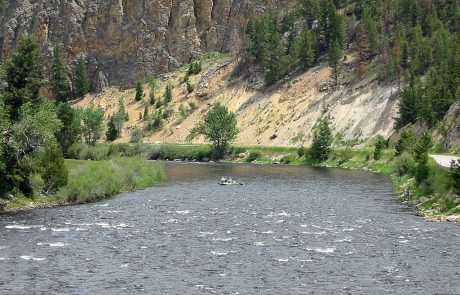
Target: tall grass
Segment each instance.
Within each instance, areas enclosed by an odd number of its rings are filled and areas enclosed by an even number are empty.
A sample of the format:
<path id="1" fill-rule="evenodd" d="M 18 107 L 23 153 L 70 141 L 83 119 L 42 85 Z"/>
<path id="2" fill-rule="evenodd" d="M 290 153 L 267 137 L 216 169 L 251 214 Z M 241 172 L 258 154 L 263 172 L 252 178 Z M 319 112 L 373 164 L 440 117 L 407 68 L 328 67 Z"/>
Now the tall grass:
<path id="1" fill-rule="evenodd" d="M 117 157 L 109 160 L 99 161 L 87 161 L 69 160 L 65 162 L 69 169 L 69 180 L 68 185 L 59 191 L 56 197 L 61 203 L 81 203 L 93 201 L 113 195 L 120 192 L 149 187 L 165 178 L 164 171 L 158 163 L 144 160 L 138 157 L 132 158 L 127 158 Z"/>
<path id="2" fill-rule="evenodd" d="M 173 160 L 177 159 L 186 160 L 194 160 L 201 161 L 206 158 L 211 159 L 212 157 L 212 150 L 210 145 L 191 145 L 169 144 L 144 144 L 140 143 L 136 144 L 119 144 L 99 143 L 94 146 L 90 146 L 84 143 L 77 143 L 70 148 L 70 158 L 78 160 L 91 160 L 95 161 L 108 160 L 117 157 L 140 157 L 146 159 Z"/>

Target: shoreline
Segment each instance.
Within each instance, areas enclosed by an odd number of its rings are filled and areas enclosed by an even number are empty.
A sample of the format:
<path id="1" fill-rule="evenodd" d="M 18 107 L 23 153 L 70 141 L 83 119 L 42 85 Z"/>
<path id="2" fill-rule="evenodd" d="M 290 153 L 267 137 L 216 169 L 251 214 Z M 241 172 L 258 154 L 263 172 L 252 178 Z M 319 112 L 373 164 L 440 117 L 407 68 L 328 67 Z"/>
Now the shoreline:
<path id="1" fill-rule="evenodd" d="M 112 198 L 117 195 L 124 193 L 142 190 L 153 186 L 165 180 L 166 177 L 162 166 L 152 161 L 144 160 L 138 157 L 125 158 L 127 157 L 100 161 L 66 160 L 66 165 L 69 170 L 69 181 L 67 185 L 59 190 L 55 195 L 51 196 L 37 195 L 32 198 L 19 196 L 13 201 L 8 202 L 0 211 L 0 215 L 28 211 L 36 209 L 41 209 L 61 207 L 92 203 Z"/>

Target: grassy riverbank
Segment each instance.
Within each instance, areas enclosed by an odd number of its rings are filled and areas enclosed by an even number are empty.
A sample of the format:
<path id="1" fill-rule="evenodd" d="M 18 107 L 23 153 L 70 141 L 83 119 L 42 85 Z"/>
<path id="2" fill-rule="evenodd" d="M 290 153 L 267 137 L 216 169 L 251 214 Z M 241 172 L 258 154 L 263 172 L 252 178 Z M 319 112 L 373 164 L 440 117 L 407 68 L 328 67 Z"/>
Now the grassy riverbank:
<path id="1" fill-rule="evenodd" d="M 198 161 L 207 161 L 212 159 L 212 148 L 208 145 L 164 145 L 136 144 L 108 144 L 104 143 L 91 147 L 83 144 L 75 146 L 72 152 L 75 160 L 67 160 L 66 164 L 69 169 L 69 184 L 52 197 L 40 196 L 33 199 L 23 198 L 9 204 L 6 209 L 11 210 L 22 208 L 65 204 L 82 203 L 101 199 L 120 192 L 149 187 L 162 180 L 165 176 L 160 166 L 155 162 L 144 160 L 148 159 Z M 452 183 L 449 172 L 439 167 L 433 160 L 429 160 L 429 173 L 427 179 L 420 183 L 416 183 L 414 175 L 415 164 L 409 155 L 396 157 L 393 149 L 382 150 L 381 159 L 373 160 L 373 148 L 353 149 L 338 149 L 333 151 L 327 161 L 320 162 L 311 160 L 308 156 L 308 150 L 300 151 L 296 148 L 266 147 L 234 147 L 225 161 L 236 163 L 251 162 L 262 164 L 282 164 L 333 167 L 349 169 L 360 169 L 388 175 L 392 178 L 397 193 L 402 202 L 415 206 L 421 214 L 430 219 L 460 220 L 460 197 L 454 193 L 451 187 Z"/>
<path id="2" fill-rule="evenodd" d="M 18 196 L 16 201 L 11 202 L 5 207 L 5 211 L 10 211 L 23 210 L 31 208 L 44 207 L 72 204 L 85 203 L 102 199 L 112 196 L 118 193 L 128 191 L 150 187 L 164 179 L 165 175 L 162 167 L 157 163 L 151 161 L 147 161 L 139 157 L 125 158 L 127 157 L 115 157 L 107 160 L 95 161 L 73 160 L 66 160 L 66 165 L 69 170 L 69 180 L 67 186 L 59 190 L 55 196 L 48 196 L 38 195 L 33 198 L 27 198 L 22 196 Z"/>

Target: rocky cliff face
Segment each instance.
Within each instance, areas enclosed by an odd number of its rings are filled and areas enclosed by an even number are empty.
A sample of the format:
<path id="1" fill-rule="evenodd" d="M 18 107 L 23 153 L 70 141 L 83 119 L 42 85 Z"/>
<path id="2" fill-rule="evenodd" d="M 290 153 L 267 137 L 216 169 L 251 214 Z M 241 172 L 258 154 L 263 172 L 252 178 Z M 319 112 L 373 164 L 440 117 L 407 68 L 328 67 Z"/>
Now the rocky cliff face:
<path id="1" fill-rule="evenodd" d="M 189 61 L 203 51 L 228 51 L 237 50 L 241 43 L 246 21 L 249 17 L 267 11 L 274 11 L 282 14 L 294 4 L 294 0 L 142 0 L 7 0 L 0 15 L 0 61 L 10 57 L 19 37 L 24 33 L 35 34 L 43 44 L 47 57 L 51 57 L 52 47 L 60 43 L 71 66 L 81 54 L 88 60 L 93 89 L 99 90 L 106 85 L 131 86 L 136 79 L 142 79 L 154 73 L 167 72 Z"/>

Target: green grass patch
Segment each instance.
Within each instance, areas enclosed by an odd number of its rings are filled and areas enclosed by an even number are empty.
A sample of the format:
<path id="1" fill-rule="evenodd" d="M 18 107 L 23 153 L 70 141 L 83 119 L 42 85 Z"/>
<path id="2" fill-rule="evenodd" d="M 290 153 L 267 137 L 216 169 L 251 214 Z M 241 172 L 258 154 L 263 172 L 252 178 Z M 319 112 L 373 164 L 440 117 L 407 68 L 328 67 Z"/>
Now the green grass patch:
<path id="1" fill-rule="evenodd" d="M 29 198 L 22 196 L 17 196 L 17 200 L 9 203 L 5 209 L 11 211 L 36 207 L 43 207 L 74 203 L 84 203 L 99 200 L 121 192 L 150 187 L 159 182 L 165 179 L 164 169 L 157 163 L 145 160 L 139 157 L 127 158 L 117 157 L 109 160 L 97 161 L 71 160 L 66 160 L 66 165 L 69 170 L 69 180 L 67 186 L 59 190 L 56 195 L 50 196 L 38 195 L 33 198 Z"/>
<path id="2" fill-rule="evenodd" d="M 61 203 L 81 203 L 98 200 L 115 194 L 120 192 L 138 189 L 142 189 L 153 185 L 164 179 L 165 175 L 163 170 L 158 163 L 144 160 L 138 157 L 132 158 L 120 158 L 111 159 L 106 161 L 85 161 L 69 160 L 65 162 L 69 169 L 69 181 L 68 185 L 60 190 L 56 197 Z"/>

